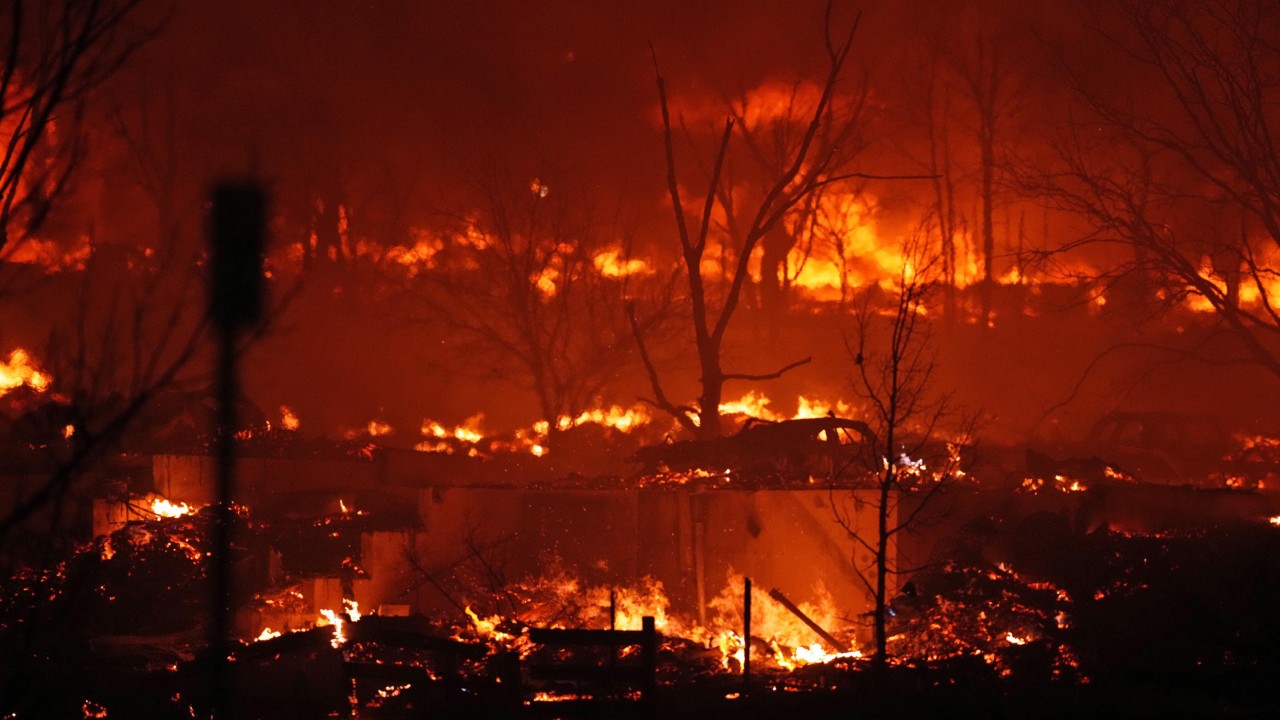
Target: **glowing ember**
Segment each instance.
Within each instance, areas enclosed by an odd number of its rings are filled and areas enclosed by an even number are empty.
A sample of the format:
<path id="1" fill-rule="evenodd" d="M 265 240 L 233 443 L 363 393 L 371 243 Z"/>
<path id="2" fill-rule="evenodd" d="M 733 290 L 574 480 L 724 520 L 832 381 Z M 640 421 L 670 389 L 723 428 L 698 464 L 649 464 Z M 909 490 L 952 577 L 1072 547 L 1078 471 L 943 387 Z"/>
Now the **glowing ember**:
<path id="1" fill-rule="evenodd" d="M 1043 477 L 1027 477 L 1023 479 L 1020 489 L 1031 492 L 1038 492 L 1046 487 L 1051 487 L 1058 492 L 1069 493 L 1082 492 L 1088 490 L 1088 486 L 1080 480 L 1060 475 L 1055 475 L 1052 483 L 1048 483 Z M 1117 477 L 1125 477 L 1118 474 Z"/>
<path id="2" fill-rule="evenodd" d="M 399 696 L 403 692 L 412 688 L 412 683 L 406 683 L 401 685 L 392 685 L 381 688 L 376 692 L 376 697 L 380 699 L 385 699 Z"/>
<path id="3" fill-rule="evenodd" d="M 1276 526 L 1280 526 L 1280 515 L 1276 515 L 1269 518 L 1269 523 Z"/>
<path id="4" fill-rule="evenodd" d="M 542 703 L 551 702 L 561 702 L 582 700 L 591 697 L 572 693 L 556 693 L 544 691 L 537 691 L 529 701 Z"/>
<path id="5" fill-rule="evenodd" d="M 6 362 L 0 363 L 0 394 L 22 386 L 28 387 L 38 392 L 45 392 L 53 381 L 49 375 L 40 371 L 27 351 L 19 348 L 11 352 Z"/>

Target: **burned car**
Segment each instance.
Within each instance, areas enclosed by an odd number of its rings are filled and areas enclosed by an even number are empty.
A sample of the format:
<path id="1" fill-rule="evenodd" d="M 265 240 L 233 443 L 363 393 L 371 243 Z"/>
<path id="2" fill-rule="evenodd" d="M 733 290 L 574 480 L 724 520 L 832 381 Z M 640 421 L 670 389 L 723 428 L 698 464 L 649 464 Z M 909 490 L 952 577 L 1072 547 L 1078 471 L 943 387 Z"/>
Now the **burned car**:
<path id="1" fill-rule="evenodd" d="M 1230 433 L 1213 417 L 1167 412 L 1117 412 L 1106 414 L 1096 422 L 1082 441 L 1028 448 L 1027 466 L 1030 476 L 1046 478 L 1061 476 L 1085 481 L 1130 480 L 1154 484 L 1177 485 L 1187 484 L 1206 485 L 1232 471 L 1230 455 L 1235 447 Z"/>
<path id="2" fill-rule="evenodd" d="M 746 473 L 785 474 L 789 475 L 828 474 L 834 469 L 858 460 L 875 435 L 863 421 L 833 417 L 790 419 L 778 422 L 753 421 L 734 434 L 722 438 L 684 440 L 642 447 L 629 458 L 640 465 L 642 473 L 679 472 L 700 469 Z"/>

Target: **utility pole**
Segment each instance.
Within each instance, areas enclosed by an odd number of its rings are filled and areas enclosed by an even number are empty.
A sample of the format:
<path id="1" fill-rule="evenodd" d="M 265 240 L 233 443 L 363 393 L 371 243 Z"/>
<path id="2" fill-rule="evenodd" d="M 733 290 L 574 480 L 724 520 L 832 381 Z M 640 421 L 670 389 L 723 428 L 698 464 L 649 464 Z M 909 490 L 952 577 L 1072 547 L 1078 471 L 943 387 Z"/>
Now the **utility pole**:
<path id="1" fill-rule="evenodd" d="M 241 334 L 260 320 L 262 315 L 262 273 L 266 212 L 265 192 L 257 186 L 250 184 L 222 184 L 215 188 L 212 196 L 210 315 L 218 333 L 217 394 L 217 505 L 210 573 L 212 580 L 212 617 L 209 644 L 213 665 L 212 698 L 215 720 L 228 720 L 236 716 L 229 675 L 230 634 L 233 617 L 232 566 L 232 527 L 235 517 L 232 505 L 234 497 L 234 445 L 237 422 L 235 402 L 239 394 L 236 353 Z"/>

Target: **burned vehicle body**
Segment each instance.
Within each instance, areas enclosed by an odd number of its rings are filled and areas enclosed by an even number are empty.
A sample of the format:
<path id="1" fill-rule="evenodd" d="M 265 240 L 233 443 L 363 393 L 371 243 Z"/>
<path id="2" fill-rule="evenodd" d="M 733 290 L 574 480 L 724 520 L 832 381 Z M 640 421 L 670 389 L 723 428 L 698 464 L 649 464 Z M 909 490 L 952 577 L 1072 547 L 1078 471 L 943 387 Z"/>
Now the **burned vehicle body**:
<path id="1" fill-rule="evenodd" d="M 629 458 L 639 464 L 642 473 L 679 472 L 700 469 L 746 473 L 828 473 L 861 458 L 875 437 L 867 423 L 856 420 L 832 417 L 751 423 L 733 435 L 721 438 L 685 440 L 642 447 Z"/>
<path id="2" fill-rule="evenodd" d="M 1164 485 L 1203 484 L 1229 470 L 1231 463 L 1226 459 L 1232 448 L 1231 436 L 1219 422 L 1207 416 L 1162 412 L 1112 412 L 1101 417 L 1093 426 L 1084 440 L 1029 448 L 1027 452 L 1028 475 L 1045 478 L 1060 476 L 1087 481 L 1127 480 Z"/>

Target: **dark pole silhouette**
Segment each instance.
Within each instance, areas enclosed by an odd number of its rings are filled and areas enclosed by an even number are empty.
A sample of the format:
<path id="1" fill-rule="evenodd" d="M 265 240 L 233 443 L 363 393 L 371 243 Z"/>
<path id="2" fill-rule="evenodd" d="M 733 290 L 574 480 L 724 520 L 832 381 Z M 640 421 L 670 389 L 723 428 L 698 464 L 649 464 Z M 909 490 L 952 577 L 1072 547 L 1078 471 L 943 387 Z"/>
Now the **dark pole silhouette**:
<path id="1" fill-rule="evenodd" d="M 214 189 L 212 209 L 212 255 L 210 311 L 219 335 L 217 465 L 218 495 L 216 509 L 217 517 L 212 555 L 213 604 L 210 634 L 210 652 L 213 659 L 212 685 L 214 717 L 221 720 L 235 716 L 228 675 L 229 632 L 232 618 L 231 538 L 234 513 L 231 502 L 234 496 L 234 437 L 236 430 L 235 400 L 238 395 L 236 352 L 240 333 L 261 318 L 261 285 L 266 205 L 265 195 L 258 186 L 224 184 Z"/>
<path id="2" fill-rule="evenodd" d="M 744 639 L 743 676 L 743 691 L 744 695 L 749 691 L 751 680 L 751 650 L 750 646 L 751 636 L 751 604 L 752 586 L 750 578 L 744 578 L 743 617 Z"/>

